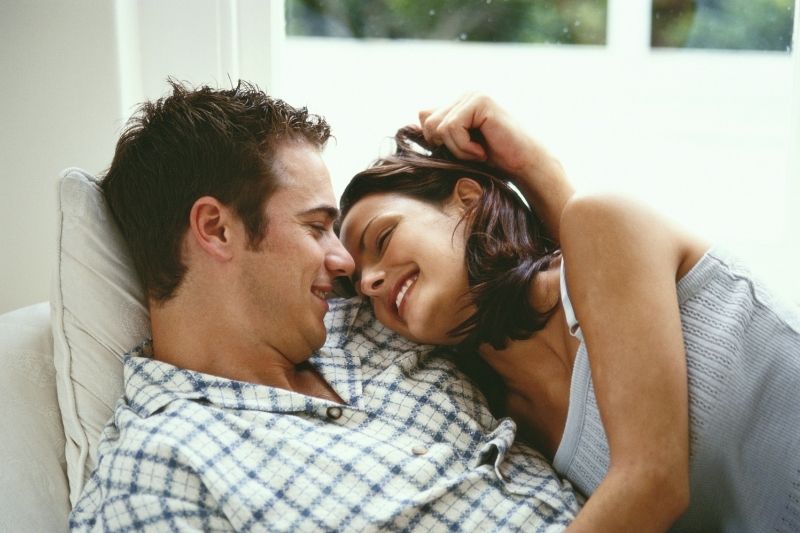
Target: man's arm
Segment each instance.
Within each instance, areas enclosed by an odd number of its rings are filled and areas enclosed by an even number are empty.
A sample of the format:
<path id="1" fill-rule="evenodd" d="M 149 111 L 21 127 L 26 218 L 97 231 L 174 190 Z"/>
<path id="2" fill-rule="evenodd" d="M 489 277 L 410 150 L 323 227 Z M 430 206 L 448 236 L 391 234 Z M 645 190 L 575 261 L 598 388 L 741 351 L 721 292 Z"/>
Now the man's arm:
<path id="1" fill-rule="evenodd" d="M 528 201 L 538 212 L 554 239 L 559 239 L 561 215 L 565 205 L 574 192 L 559 161 L 547 152 L 541 145 L 514 122 L 508 113 L 487 96 L 475 94 L 468 94 L 449 106 L 420 112 L 420 121 L 425 138 L 433 144 L 444 144 L 453 154 L 462 159 L 472 161 L 484 161 L 500 169 L 509 175 Z M 480 142 L 471 134 L 471 130 L 480 132 Z"/>
<path id="2" fill-rule="evenodd" d="M 207 481 L 193 466 L 182 459 L 188 455 L 180 446 L 181 438 L 173 434 L 165 435 L 156 431 L 169 426 L 169 421 L 162 418 L 140 420 L 137 415 L 127 416 L 132 411 L 126 406 L 118 406 L 114 420 L 121 424 L 122 430 L 107 427 L 100 445 L 97 467 L 85 486 L 69 517 L 70 531 L 118 531 L 123 529 L 157 531 L 181 531 L 234 530 L 224 510 Z"/>
<path id="3" fill-rule="evenodd" d="M 125 529 L 140 531 L 233 531 L 234 529 L 228 520 L 214 509 L 210 509 L 197 502 L 162 494 L 138 492 L 134 493 L 124 491 L 107 496 L 95 511 L 90 514 L 77 509 L 70 518 L 70 531 L 113 531 Z"/>

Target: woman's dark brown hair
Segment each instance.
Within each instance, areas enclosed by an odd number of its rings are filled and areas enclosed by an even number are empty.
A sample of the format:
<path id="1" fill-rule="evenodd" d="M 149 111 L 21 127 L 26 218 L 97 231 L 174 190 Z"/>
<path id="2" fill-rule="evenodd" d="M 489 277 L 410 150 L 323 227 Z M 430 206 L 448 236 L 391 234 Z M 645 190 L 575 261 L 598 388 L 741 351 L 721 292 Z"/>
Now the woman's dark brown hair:
<path id="1" fill-rule="evenodd" d="M 509 179 L 496 169 L 484 164 L 458 160 L 446 147 L 433 147 L 427 143 L 418 128 L 407 127 L 398 131 L 395 138 L 397 147 L 393 155 L 378 160 L 369 168 L 353 177 L 340 199 L 341 219 L 346 217 L 351 207 L 361 199 L 372 194 L 388 192 L 402 194 L 441 207 L 450 196 L 458 180 L 467 177 L 477 181 L 483 189 L 482 196 L 467 209 L 462 222 L 467 224 L 465 260 L 471 296 L 476 312 L 448 333 L 455 337 L 465 336 L 462 347 L 473 348 L 486 342 L 498 349 L 504 348 L 510 340 L 526 339 L 544 326 L 552 311 L 539 312 L 529 304 L 529 287 L 534 277 L 549 266 L 558 248 L 538 216 L 509 185 Z"/>

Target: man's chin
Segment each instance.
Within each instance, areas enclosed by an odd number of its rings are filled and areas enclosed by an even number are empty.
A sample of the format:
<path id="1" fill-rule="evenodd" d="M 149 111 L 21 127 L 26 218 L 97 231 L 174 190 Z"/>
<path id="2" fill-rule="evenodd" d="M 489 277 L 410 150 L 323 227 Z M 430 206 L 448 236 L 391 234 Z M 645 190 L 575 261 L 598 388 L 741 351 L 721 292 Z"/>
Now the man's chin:
<path id="1" fill-rule="evenodd" d="M 316 351 L 321 348 L 324 344 L 326 340 L 327 336 L 327 331 L 323 322 L 320 321 L 317 326 L 312 336 L 309 338 L 312 350 Z"/>
<path id="2" fill-rule="evenodd" d="M 315 343 L 312 347 L 312 351 L 316 351 L 323 347 L 325 342 L 325 341 L 324 337 L 320 342 Z"/>

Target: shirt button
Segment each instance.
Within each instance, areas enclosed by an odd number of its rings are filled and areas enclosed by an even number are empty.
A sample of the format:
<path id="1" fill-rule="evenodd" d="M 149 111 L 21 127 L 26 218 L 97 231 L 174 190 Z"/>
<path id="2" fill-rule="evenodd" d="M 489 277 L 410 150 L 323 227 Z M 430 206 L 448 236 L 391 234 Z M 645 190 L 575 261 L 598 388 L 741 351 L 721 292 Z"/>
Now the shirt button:
<path id="1" fill-rule="evenodd" d="M 428 452 L 428 450 L 425 446 L 421 445 L 415 445 L 412 449 L 412 453 L 419 456 L 424 455 Z"/>
<path id="2" fill-rule="evenodd" d="M 334 420 L 339 419 L 342 415 L 342 410 L 340 407 L 332 406 L 327 408 L 326 415 L 330 418 Z"/>

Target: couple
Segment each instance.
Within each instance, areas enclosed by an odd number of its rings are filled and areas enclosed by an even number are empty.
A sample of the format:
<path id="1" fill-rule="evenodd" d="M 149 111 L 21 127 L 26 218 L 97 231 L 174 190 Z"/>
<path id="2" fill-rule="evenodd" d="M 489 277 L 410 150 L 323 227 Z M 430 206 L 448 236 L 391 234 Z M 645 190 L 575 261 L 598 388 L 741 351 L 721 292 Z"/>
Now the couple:
<path id="1" fill-rule="evenodd" d="M 688 509 L 679 525 L 684 528 L 793 528 L 797 523 L 797 436 L 798 334 L 792 317 L 774 311 L 760 289 L 722 256 L 639 208 L 614 199 L 574 199 L 559 165 L 488 99 L 470 96 L 447 108 L 421 114 L 421 130 L 400 132 L 397 153 L 356 177 L 343 195 L 341 220 L 320 151 L 330 133 L 325 121 L 241 84 L 234 91 L 190 90 L 174 84 L 172 96 L 145 106 L 121 137 L 103 189 L 149 295 L 153 339 L 125 357 L 125 394 L 100 443 L 98 465 L 70 519 L 74 529 L 527 529 L 665 529 Z M 481 395 L 455 366 L 475 351 L 506 383 L 502 409 L 588 498 L 585 506 L 531 448 L 516 442 L 513 422 L 493 419 Z M 459 346 L 453 356 L 389 335 L 356 300 L 326 300 L 337 277 L 349 277 L 383 324 L 414 342 Z M 542 217 L 540 222 L 498 176 L 509 176 Z"/>

